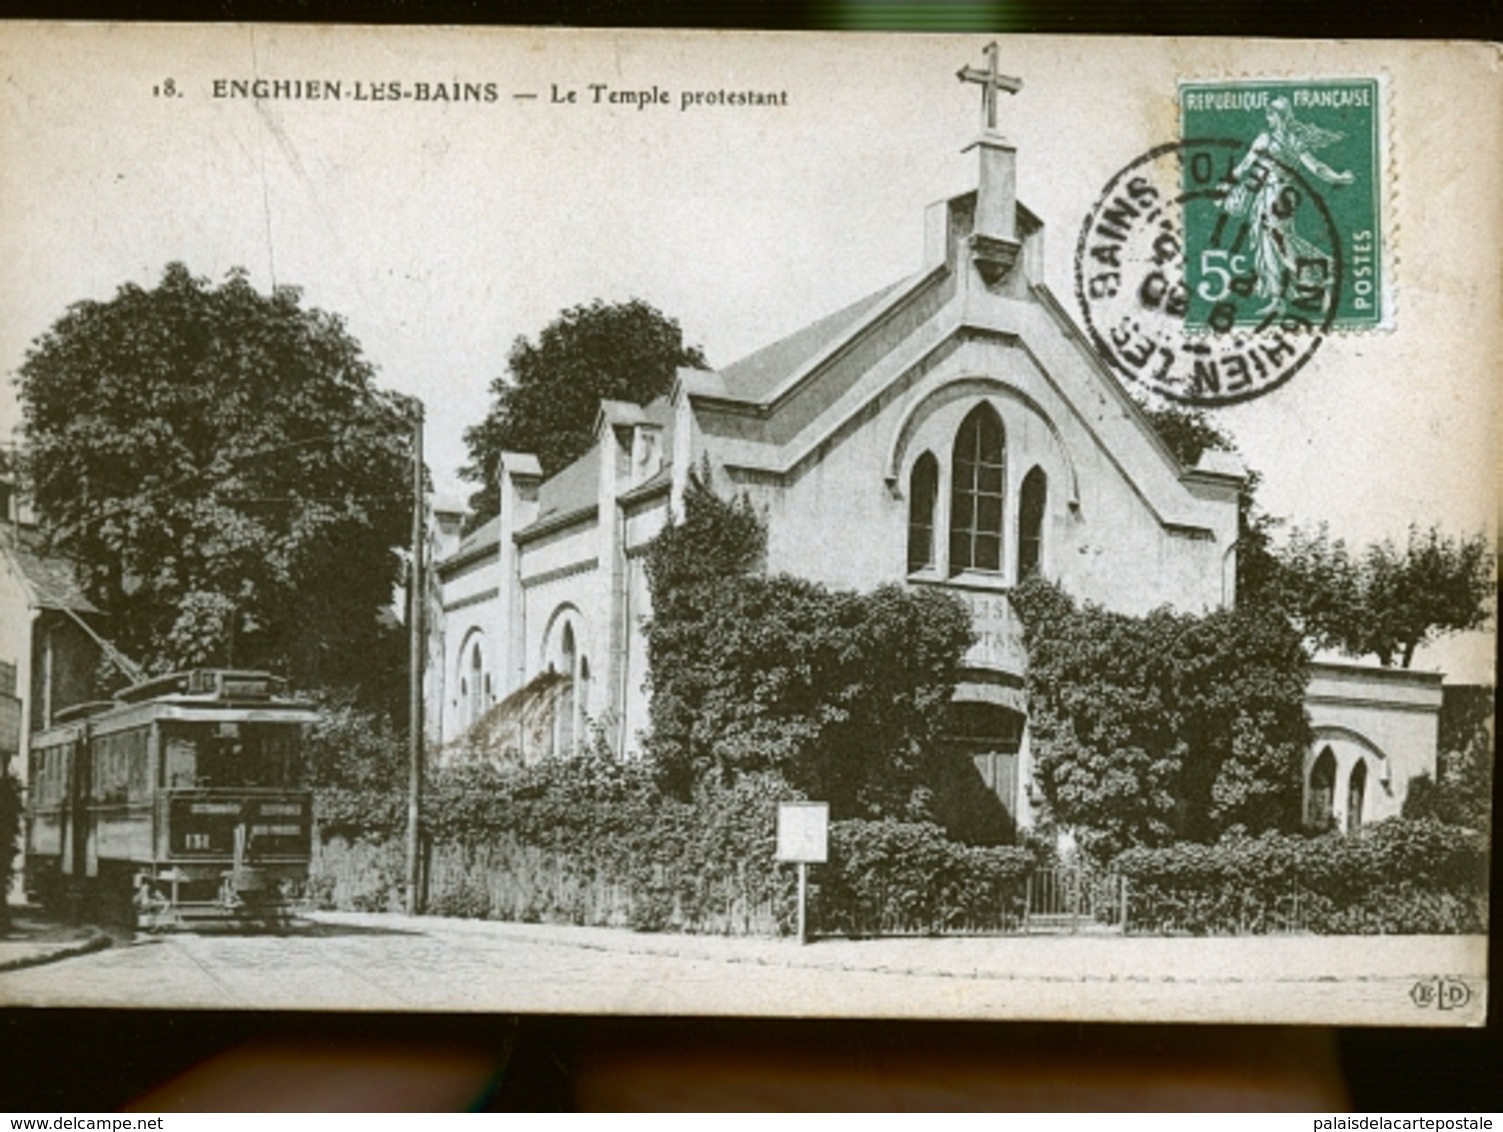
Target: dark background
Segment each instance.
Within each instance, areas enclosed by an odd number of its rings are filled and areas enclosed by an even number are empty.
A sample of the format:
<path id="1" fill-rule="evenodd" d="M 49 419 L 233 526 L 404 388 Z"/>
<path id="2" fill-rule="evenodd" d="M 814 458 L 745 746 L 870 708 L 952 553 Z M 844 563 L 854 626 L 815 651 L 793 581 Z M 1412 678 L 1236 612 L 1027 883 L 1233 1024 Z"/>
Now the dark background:
<path id="1" fill-rule="evenodd" d="M 0 1110 L 55 1112 L 104 1111 L 120 1106 L 211 1055 L 250 1042 L 290 1041 L 336 1050 L 397 1043 L 493 1049 L 504 1069 L 478 1104 L 497 1110 L 571 1108 L 573 1073 L 582 1053 L 596 1044 L 838 1049 L 853 1068 L 892 1061 L 906 1050 L 996 1051 L 999 1058 L 1024 1045 L 1097 1062 L 1127 1050 L 1165 1055 L 1220 1036 L 1208 1028 L 1173 1026 L 653 1019 L 63 1010 L 31 1011 L 0 1008 Z M 1043 2 L 880 3 L 873 0 L 712 4 L 705 0 L 513 0 L 485 3 L 475 0 L 0 0 L 0 16 L 33 18 L 463 24 L 486 23 L 850 30 L 1174 34 L 1352 38 L 1503 39 L 1503 0 L 1440 4 L 1429 0 L 1376 0 L 1338 5 L 1251 0 Z M 1371 1111 L 1503 1110 L 1503 1045 L 1495 1009 L 1487 1029 L 1443 1032 L 1389 1028 L 1341 1030 L 1337 1041 L 1355 1109 Z M 1490 946 L 1490 970 L 1499 970 L 1496 934 Z M 1498 156 L 1492 154 L 1482 175 L 1497 176 Z"/>

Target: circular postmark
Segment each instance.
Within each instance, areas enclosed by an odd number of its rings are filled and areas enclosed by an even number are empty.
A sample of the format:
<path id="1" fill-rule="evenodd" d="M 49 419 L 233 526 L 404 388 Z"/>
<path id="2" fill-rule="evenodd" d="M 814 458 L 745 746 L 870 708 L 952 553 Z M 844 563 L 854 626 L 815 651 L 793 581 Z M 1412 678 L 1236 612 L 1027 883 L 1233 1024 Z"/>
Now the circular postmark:
<path id="1" fill-rule="evenodd" d="M 1104 360 L 1121 376 L 1176 402 L 1201 406 L 1225 405 L 1261 396 L 1290 380 L 1315 354 L 1335 320 L 1343 272 L 1342 248 L 1330 210 L 1297 168 L 1235 140 L 1207 139 L 1163 144 L 1138 157 L 1109 181 L 1082 226 L 1075 259 L 1076 291 L 1091 339 Z"/>

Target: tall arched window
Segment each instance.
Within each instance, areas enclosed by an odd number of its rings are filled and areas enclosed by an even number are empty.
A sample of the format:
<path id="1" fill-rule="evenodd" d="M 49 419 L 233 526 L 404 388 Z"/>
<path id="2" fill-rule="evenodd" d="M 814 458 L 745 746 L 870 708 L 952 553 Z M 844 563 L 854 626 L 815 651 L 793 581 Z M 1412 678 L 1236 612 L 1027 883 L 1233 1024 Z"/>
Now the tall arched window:
<path id="1" fill-rule="evenodd" d="M 909 513 L 907 569 L 910 573 L 935 565 L 934 515 L 937 498 L 939 473 L 938 462 L 932 453 L 926 451 L 916 461 L 911 472 L 909 487 Z"/>
<path id="2" fill-rule="evenodd" d="M 1332 749 L 1328 746 L 1323 748 L 1312 765 L 1308 785 L 1306 815 L 1306 823 L 1310 828 L 1319 830 L 1329 826 L 1333 817 L 1333 812 L 1336 762 Z"/>
<path id="3" fill-rule="evenodd" d="M 469 723 L 477 722 L 485 712 L 484 689 L 483 659 L 478 641 L 472 645 L 468 686 L 469 701 L 467 705 Z"/>
<path id="4" fill-rule="evenodd" d="M 582 727 L 588 718 L 589 706 L 588 698 L 590 675 L 590 665 L 587 657 L 581 656 L 579 665 L 577 681 L 577 703 Z"/>
<path id="5" fill-rule="evenodd" d="M 562 756 L 572 756 L 575 750 L 575 683 L 577 676 L 576 645 L 572 625 L 565 625 L 562 633 L 561 664 L 563 682 L 559 700 L 558 721 L 558 739 L 556 753 Z"/>
<path id="6" fill-rule="evenodd" d="M 1367 765 L 1365 760 L 1358 762 L 1353 768 L 1350 775 L 1347 794 L 1346 829 L 1348 833 L 1354 833 L 1361 828 L 1367 776 Z"/>
<path id="7" fill-rule="evenodd" d="M 989 405 L 983 404 L 973 409 L 963 421 L 957 434 L 953 452 L 950 530 L 950 572 L 957 573 L 968 569 L 1000 571 L 1002 558 L 1005 440 L 1001 418 Z"/>
<path id="8" fill-rule="evenodd" d="M 1019 541 L 1016 580 L 1020 582 L 1042 566 L 1042 543 L 1047 497 L 1047 480 L 1044 471 L 1038 467 L 1033 467 L 1024 479 L 1020 493 L 1019 516 Z"/>

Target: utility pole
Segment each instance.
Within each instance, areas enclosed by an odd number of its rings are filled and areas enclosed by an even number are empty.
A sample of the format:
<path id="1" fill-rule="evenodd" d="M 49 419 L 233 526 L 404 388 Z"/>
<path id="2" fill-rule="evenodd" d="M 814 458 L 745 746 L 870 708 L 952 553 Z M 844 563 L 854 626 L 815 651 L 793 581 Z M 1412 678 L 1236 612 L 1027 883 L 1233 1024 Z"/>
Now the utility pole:
<path id="1" fill-rule="evenodd" d="M 424 636 L 423 632 L 425 523 L 423 460 L 423 405 L 414 397 L 415 417 L 413 424 L 411 557 L 408 574 L 408 618 L 410 653 L 409 694 L 409 778 L 406 853 L 407 875 L 406 914 L 417 915 L 422 911 L 419 889 L 421 877 L 421 851 L 420 822 L 423 767 L 423 712 Z"/>

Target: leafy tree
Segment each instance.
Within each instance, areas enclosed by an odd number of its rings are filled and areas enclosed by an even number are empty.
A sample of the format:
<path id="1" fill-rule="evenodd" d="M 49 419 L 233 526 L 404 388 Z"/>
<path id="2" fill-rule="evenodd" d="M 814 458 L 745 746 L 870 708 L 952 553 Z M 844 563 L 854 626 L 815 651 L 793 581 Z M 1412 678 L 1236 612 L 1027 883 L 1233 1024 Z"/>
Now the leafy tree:
<path id="1" fill-rule="evenodd" d="M 319 719 L 309 727 L 305 744 L 305 756 L 321 833 L 325 837 L 366 830 L 397 831 L 405 827 L 409 756 L 407 739 L 386 715 L 364 708 L 347 692 L 321 696 Z"/>
<path id="2" fill-rule="evenodd" d="M 1495 689 L 1487 686 L 1457 685 L 1445 687 L 1440 719 L 1436 779 L 1426 777 L 1410 783 L 1403 810 L 1405 818 L 1431 818 L 1487 834 L 1491 833 L 1495 726 L 1496 718 Z"/>
<path id="3" fill-rule="evenodd" d="M 1462 539 L 1443 534 L 1435 525 L 1424 531 L 1412 524 L 1402 550 L 1388 539 L 1354 553 L 1323 524 L 1314 534 L 1295 529 L 1279 554 L 1279 599 L 1316 647 L 1334 649 L 1352 656 L 1375 656 L 1383 666 L 1409 667 L 1418 648 L 1448 634 L 1482 627 L 1489 621 L 1495 585 L 1493 554 L 1485 534 Z"/>
<path id="4" fill-rule="evenodd" d="M 568 309 L 542 330 L 536 343 L 518 336 L 508 356 L 508 374 L 491 381 L 493 404 L 485 420 L 465 431 L 471 459 L 460 474 L 481 486 L 469 499 L 475 525 L 499 512 L 497 466 L 503 450 L 536 453 L 545 475 L 552 475 L 590 449 L 600 400 L 611 399 L 645 404 L 668 391 L 679 367 L 707 368 L 707 361 L 699 347 L 685 346 L 679 324 L 640 299 L 614 304 L 597 301 Z"/>
<path id="5" fill-rule="evenodd" d="M 774 772 L 803 794 L 831 802 L 833 816 L 924 818 L 943 769 L 936 743 L 972 632 L 968 612 L 953 597 L 931 589 L 911 594 L 892 584 L 866 594 L 837 591 L 797 578 L 759 574 L 762 532 L 747 504 L 722 502 L 705 488 L 688 493 L 683 524 L 665 529 L 648 554 L 654 614 L 648 638 L 652 685 L 650 750 L 666 788 L 683 797 L 699 783 L 731 783 L 748 774 Z"/>
<path id="6" fill-rule="evenodd" d="M 1024 622 L 1031 740 L 1037 779 L 1053 822 L 1077 830 L 1087 850 L 1107 854 L 1135 845 L 1159 845 L 1182 839 L 1210 841 L 1235 826 L 1252 831 L 1296 829 L 1299 820 L 1300 770 L 1310 736 L 1304 709 L 1307 659 L 1298 635 L 1277 611 L 1264 607 L 1194 616 L 1161 609 L 1140 618 L 1077 605 L 1054 584 L 1032 578 L 1014 593 L 1014 602 Z"/>
<path id="7" fill-rule="evenodd" d="M 174 262 L 153 290 L 125 284 L 110 301 L 77 302 L 30 348 L 18 374 L 34 502 L 57 550 L 79 563 L 90 598 L 111 614 L 111 634 L 127 652 L 157 671 L 211 662 L 262 666 L 283 672 L 300 685 L 362 683 L 387 659 L 400 665 L 400 643 L 388 639 L 378 619 L 390 602 L 408 529 L 409 408 L 373 385 L 373 370 L 337 316 L 302 307 L 295 287 L 259 294 L 238 269 L 216 287 Z"/>

